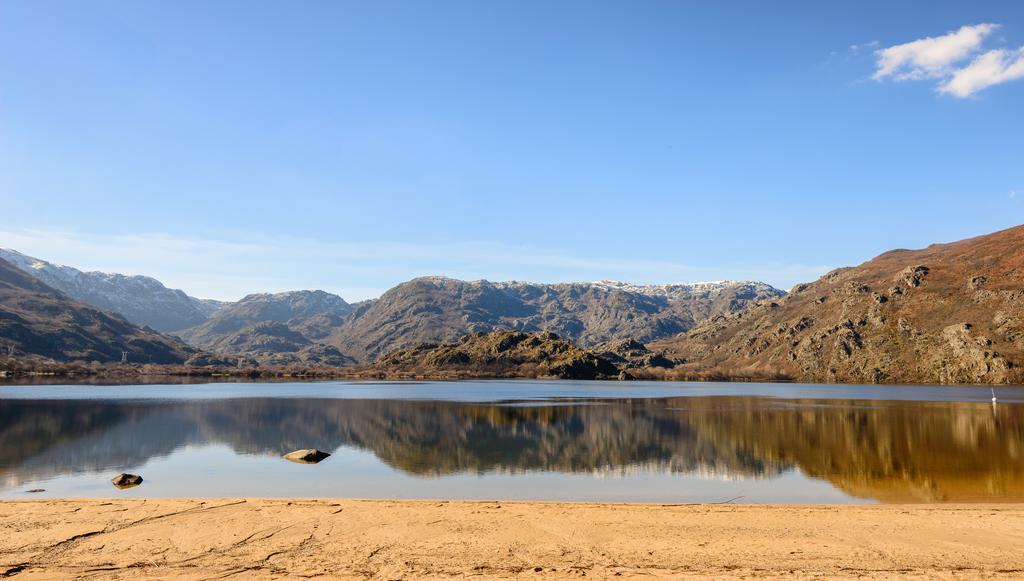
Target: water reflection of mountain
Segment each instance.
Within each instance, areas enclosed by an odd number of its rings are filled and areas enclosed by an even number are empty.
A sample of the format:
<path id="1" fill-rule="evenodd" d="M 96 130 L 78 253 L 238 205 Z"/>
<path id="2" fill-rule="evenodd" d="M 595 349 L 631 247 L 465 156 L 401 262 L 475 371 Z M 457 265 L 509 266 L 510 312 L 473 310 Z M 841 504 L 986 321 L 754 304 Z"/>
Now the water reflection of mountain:
<path id="1" fill-rule="evenodd" d="M 390 400 L 258 399 L 167 402 L 58 402 L 0 400 L 0 479 L 13 483 L 56 474 L 132 466 L 190 444 L 221 443 L 243 454 L 277 455 L 296 448 L 353 446 L 369 450 L 384 462 L 407 473 L 426 476 L 470 472 L 504 471 L 611 472 L 639 467 L 677 473 L 701 472 L 736 478 L 770 477 L 792 467 L 829 481 L 852 494 L 887 500 L 1016 500 L 1024 497 L 1024 406 L 1002 406 L 997 410 L 977 404 L 901 402 L 786 402 L 769 398 L 727 398 L 658 399 L 521 406 Z"/>

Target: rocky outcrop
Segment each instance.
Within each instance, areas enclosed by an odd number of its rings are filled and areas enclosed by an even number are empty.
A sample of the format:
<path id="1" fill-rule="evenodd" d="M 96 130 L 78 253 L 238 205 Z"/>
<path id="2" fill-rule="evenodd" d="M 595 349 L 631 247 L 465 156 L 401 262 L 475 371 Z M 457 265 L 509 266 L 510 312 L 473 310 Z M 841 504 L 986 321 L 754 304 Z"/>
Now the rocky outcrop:
<path id="1" fill-rule="evenodd" d="M 379 359 L 375 365 L 380 369 L 416 371 L 467 371 L 482 375 L 518 377 L 555 377 L 567 379 L 584 379 L 617 378 L 620 370 L 606 358 L 594 352 L 582 349 L 552 333 L 525 333 L 512 331 L 481 333 L 466 336 L 456 343 L 442 344 L 422 344 L 415 347 L 390 353 Z"/>
<path id="2" fill-rule="evenodd" d="M 948 357 L 942 359 L 939 368 L 939 378 L 941 383 L 1006 383 L 1009 378 L 1010 364 L 1005 358 L 993 351 L 992 341 L 986 337 L 972 334 L 972 325 L 968 323 L 960 323 L 944 328 L 941 336 L 946 342 Z"/>
<path id="3" fill-rule="evenodd" d="M 663 352 L 650 350 L 641 342 L 631 339 L 627 339 L 595 345 L 592 350 L 616 365 L 622 370 L 629 369 L 673 368 L 683 361 L 670 358 Z"/>
<path id="4" fill-rule="evenodd" d="M 1024 361 L 1024 226 L 954 243 L 933 245 L 923 250 L 895 250 L 858 266 L 834 270 L 815 282 L 799 285 L 787 296 L 757 304 L 744 311 L 714 317 L 678 338 L 654 345 L 688 361 L 687 366 L 730 374 L 758 373 L 788 376 L 802 381 L 898 383 L 1020 383 Z"/>

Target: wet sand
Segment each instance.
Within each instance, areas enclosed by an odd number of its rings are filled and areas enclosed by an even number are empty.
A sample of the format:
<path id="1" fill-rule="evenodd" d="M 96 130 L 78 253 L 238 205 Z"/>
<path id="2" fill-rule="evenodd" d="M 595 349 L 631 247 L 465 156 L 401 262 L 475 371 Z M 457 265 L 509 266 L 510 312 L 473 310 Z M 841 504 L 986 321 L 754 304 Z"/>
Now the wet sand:
<path id="1" fill-rule="evenodd" d="M 232 499 L 210 500 L 150 500 L 57 500 L 0 502 L 0 576 L 15 579 L 121 578 L 183 579 L 304 577 L 397 579 L 475 576 L 482 578 L 561 578 L 631 576 L 674 578 L 885 578 L 902 577 L 936 579 L 1015 578 L 1024 577 L 1024 505 L 934 505 L 826 506 L 573 504 L 569 503 Z"/>

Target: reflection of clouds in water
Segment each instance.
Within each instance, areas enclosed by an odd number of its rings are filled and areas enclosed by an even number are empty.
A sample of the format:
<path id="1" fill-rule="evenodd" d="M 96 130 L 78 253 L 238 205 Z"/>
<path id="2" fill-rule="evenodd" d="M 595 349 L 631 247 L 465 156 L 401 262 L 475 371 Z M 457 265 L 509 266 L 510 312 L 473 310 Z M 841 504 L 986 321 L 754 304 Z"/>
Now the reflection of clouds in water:
<path id="1" fill-rule="evenodd" d="M 747 397 L 695 397 L 687 398 L 572 403 L 519 406 L 426 401 L 259 398 L 168 402 L 54 401 L 0 400 L 0 477 L 7 489 L 32 479 L 125 468 L 180 451 L 215 445 L 227 445 L 235 454 L 275 457 L 293 449 L 313 447 L 331 451 L 344 447 L 370 451 L 378 461 L 411 476 L 430 479 L 457 474 L 522 475 L 549 472 L 609 479 L 668 474 L 698 480 L 732 481 L 772 479 L 794 468 L 862 497 L 920 500 L 953 500 L 1015 499 L 1024 497 L 1024 453 L 1015 442 L 1024 441 L 1023 405 L 1002 405 L 994 417 L 989 405 L 929 402 L 793 401 Z"/>

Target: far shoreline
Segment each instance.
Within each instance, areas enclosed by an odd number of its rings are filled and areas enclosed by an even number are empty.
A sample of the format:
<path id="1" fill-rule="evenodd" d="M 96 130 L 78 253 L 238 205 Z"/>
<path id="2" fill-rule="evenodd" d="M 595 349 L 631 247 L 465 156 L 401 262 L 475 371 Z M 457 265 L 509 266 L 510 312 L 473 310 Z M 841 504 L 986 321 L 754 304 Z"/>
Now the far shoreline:
<path id="1" fill-rule="evenodd" d="M 359 368 L 307 368 L 299 370 L 267 367 L 250 369 L 192 367 L 156 370 L 150 365 L 105 366 L 86 370 L 77 367 L 68 368 L 62 363 L 42 371 L 0 370 L 0 387 L 22 385 L 113 385 L 158 384 L 272 383 L 349 381 L 358 382 L 452 382 L 509 380 L 599 383 L 627 383 L 638 382 L 665 383 L 749 383 L 791 385 L 923 387 L 993 389 L 1023 387 L 1024 384 L 958 383 L 892 383 L 804 381 L 792 378 L 768 377 L 745 375 L 706 375 L 671 377 L 633 377 L 626 379 L 612 377 L 582 378 L 485 373 L 460 370 L 432 373 L 419 373 Z"/>

